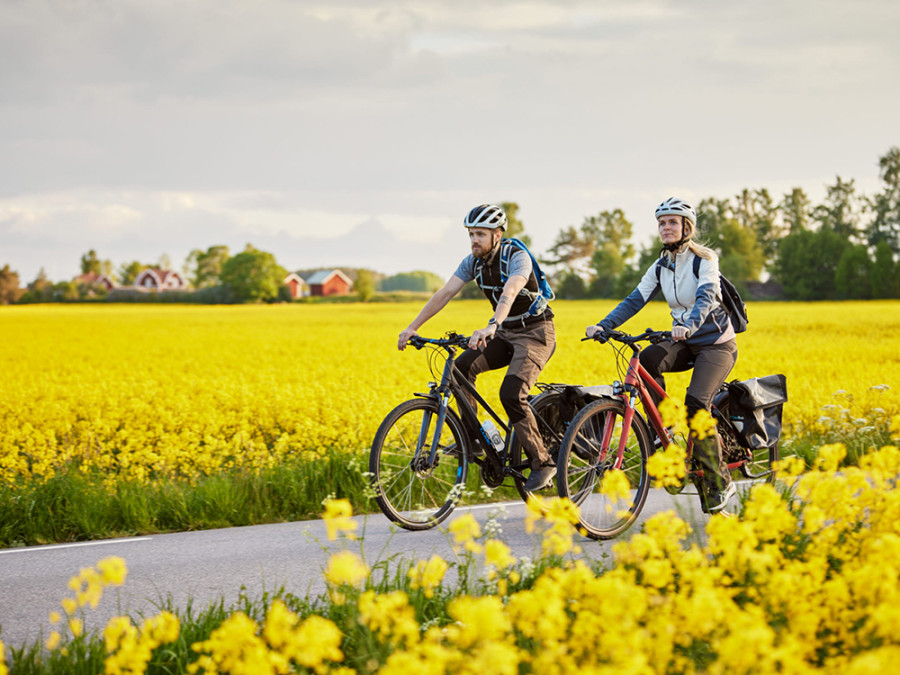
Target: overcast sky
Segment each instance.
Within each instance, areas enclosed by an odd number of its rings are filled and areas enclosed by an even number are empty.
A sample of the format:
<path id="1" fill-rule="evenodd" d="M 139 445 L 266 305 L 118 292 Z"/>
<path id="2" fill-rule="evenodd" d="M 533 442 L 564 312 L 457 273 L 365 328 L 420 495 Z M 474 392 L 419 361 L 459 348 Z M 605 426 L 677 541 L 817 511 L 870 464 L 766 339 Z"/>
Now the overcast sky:
<path id="1" fill-rule="evenodd" d="M 103 0 L 0 0 L 0 266 L 7 262 L 28 283 L 42 266 L 53 281 L 77 275 L 79 257 L 90 248 L 117 266 L 132 259 L 154 264 L 165 253 L 178 268 L 191 249 L 226 243 L 236 253 L 248 242 L 273 253 L 287 269 L 332 265 L 366 266 L 385 273 L 425 268 L 447 278 L 468 248 L 461 222 L 469 208 L 483 202 L 516 201 L 537 253 L 545 251 L 558 231 L 604 209 L 623 208 L 642 244 L 654 230 L 653 209 L 666 196 L 729 198 L 745 187 L 770 189 L 776 198 L 797 185 L 818 201 L 838 174 L 869 194 L 879 189 L 877 159 L 900 142 L 900 4 L 894 0 L 742 0 L 531 0 Z"/>

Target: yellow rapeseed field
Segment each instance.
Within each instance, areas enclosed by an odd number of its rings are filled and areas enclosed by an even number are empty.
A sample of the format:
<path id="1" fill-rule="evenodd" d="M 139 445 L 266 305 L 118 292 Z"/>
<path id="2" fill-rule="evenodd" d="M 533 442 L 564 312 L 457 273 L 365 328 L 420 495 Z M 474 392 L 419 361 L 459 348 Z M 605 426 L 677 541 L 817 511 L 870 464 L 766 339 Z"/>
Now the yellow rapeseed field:
<path id="1" fill-rule="evenodd" d="M 396 351 L 396 335 L 418 311 L 421 302 L 393 304 L 302 304 L 271 306 L 65 305 L 0 307 L 0 373 L 0 481 L 44 480 L 65 465 L 100 471 L 109 477 L 148 480 L 157 476 L 192 478 L 236 467 L 263 467 L 310 453 L 366 451 L 381 419 L 393 406 L 427 387 L 430 376 L 426 352 Z M 781 372 L 787 375 L 790 399 L 784 413 L 788 427 L 814 424 L 828 404 L 862 425 L 872 409 L 894 415 L 900 407 L 900 302 L 807 304 L 757 303 L 750 308 L 750 330 L 738 338 L 740 354 L 733 376 L 743 378 Z M 542 380 L 585 384 L 609 382 L 616 377 L 614 356 L 609 346 L 580 342 L 584 326 L 601 318 L 614 304 L 608 301 L 556 302 L 558 345 Z M 435 337 L 450 329 L 467 332 L 486 323 L 490 310 L 484 301 L 456 301 L 425 327 L 422 334 Z M 655 302 L 624 328 L 669 327 L 664 305 Z M 500 374 L 484 375 L 481 385 L 495 403 Z M 682 374 L 671 378 L 669 390 L 682 395 L 688 378 Z"/>

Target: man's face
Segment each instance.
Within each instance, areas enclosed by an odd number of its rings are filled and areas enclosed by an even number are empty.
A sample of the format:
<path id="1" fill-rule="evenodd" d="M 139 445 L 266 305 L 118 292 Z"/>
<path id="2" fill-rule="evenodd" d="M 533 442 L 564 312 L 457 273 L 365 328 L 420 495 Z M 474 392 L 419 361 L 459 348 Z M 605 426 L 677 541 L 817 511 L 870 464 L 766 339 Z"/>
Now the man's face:
<path id="1" fill-rule="evenodd" d="M 479 228 L 469 228 L 469 235 L 472 254 L 475 258 L 480 258 L 488 254 L 496 241 L 500 236 L 500 229 Z"/>

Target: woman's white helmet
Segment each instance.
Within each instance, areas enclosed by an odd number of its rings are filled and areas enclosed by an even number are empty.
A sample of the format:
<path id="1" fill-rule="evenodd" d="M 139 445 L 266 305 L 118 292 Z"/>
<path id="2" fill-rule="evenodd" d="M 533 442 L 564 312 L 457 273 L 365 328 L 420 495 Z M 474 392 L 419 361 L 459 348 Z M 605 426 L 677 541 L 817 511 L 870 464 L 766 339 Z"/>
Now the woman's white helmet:
<path id="1" fill-rule="evenodd" d="M 655 214 L 657 219 L 664 215 L 678 215 L 682 216 L 691 222 L 692 226 L 696 229 L 697 217 L 695 211 L 689 204 L 680 199 L 674 197 L 670 197 L 659 205 L 656 209 Z"/>
<path id="2" fill-rule="evenodd" d="M 468 214 L 464 220 L 464 224 L 466 228 L 485 228 L 490 229 L 499 228 L 504 232 L 507 228 L 507 218 L 505 213 L 501 207 L 495 205 L 485 204 L 473 208 Z"/>

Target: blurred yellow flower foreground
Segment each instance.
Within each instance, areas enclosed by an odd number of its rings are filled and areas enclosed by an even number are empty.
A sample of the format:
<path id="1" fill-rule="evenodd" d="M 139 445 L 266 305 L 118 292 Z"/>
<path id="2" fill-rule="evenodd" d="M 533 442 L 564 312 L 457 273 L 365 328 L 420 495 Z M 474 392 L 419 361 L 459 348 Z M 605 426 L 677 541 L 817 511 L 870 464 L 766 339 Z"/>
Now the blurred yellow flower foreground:
<path id="1" fill-rule="evenodd" d="M 845 451 L 841 444 L 821 447 L 817 467 L 799 476 L 800 461 L 787 461 L 781 468 L 781 483 L 754 485 L 739 517 L 715 516 L 708 521 L 704 546 L 693 543 L 689 526 L 670 511 L 656 515 L 632 539 L 615 544 L 612 568 L 598 571 L 577 556 L 571 504 L 538 503 L 527 521 L 551 538 L 538 560 L 517 560 L 503 543 L 486 535 L 470 515 L 463 516 L 447 531 L 457 557 L 448 563 L 437 557 L 408 564 L 408 574 L 385 571 L 381 579 L 344 548 L 328 564 L 329 597 L 338 597 L 341 604 L 307 604 L 307 617 L 296 615 L 280 600 L 273 601 L 262 623 L 235 612 L 204 640 L 193 643 L 190 673 L 456 673 L 499 674 L 607 673 L 616 675 L 662 673 L 840 673 L 844 675 L 893 672 L 900 657 L 900 450 L 892 445 L 861 458 L 860 466 L 837 469 Z M 166 617 L 137 629 L 119 618 L 106 629 L 108 656 L 106 672 L 139 672 L 152 647 L 177 640 L 178 622 Z M 107 561 L 101 574 L 84 573 L 72 583 L 79 605 L 95 600 L 94 584 L 116 583 L 125 569 Z M 353 533 L 345 503 L 326 507 L 326 519 L 336 519 L 332 532 Z M 446 571 L 455 568 L 457 579 L 469 579 L 467 593 L 444 581 Z"/>

